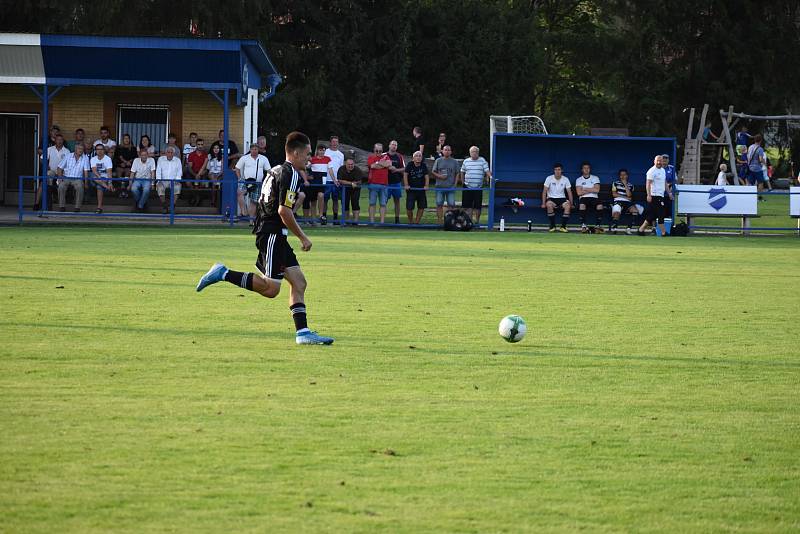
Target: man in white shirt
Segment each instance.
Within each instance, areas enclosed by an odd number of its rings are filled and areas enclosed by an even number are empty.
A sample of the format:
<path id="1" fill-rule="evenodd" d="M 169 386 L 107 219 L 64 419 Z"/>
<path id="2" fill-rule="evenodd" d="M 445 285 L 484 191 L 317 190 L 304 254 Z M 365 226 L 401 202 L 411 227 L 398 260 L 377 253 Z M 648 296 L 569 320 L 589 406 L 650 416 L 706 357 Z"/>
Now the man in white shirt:
<path id="1" fill-rule="evenodd" d="M 57 170 L 57 174 L 59 177 L 58 192 L 59 202 L 59 211 L 65 211 L 66 195 L 68 187 L 73 187 L 75 194 L 75 212 L 80 212 L 84 191 L 90 167 L 89 160 L 84 153 L 84 146 L 82 142 L 75 145 L 75 152 L 69 155 L 61 161 Z"/>
<path id="2" fill-rule="evenodd" d="M 330 146 L 325 150 L 324 155 L 330 158 L 329 171 L 331 180 L 327 184 L 324 194 L 323 217 L 327 214 L 328 199 L 332 199 L 332 207 L 334 224 L 338 224 L 338 209 L 340 200 L 341 188 L 338 182 L 338 171 L 344 164 L 344 155 L 339 149 L 339 140 L 337 136 L 330 137 Z"/>
<path id="3" fill-rule="evenodd" d="M 54 134 L 54 144 L 48 147 L 47 152 L 47 160 L 48 168 L 47 173 L 48 177 L 56 176 L 59 166 L 64 159 L 71 154 L 69 150 L 65 145 L 63 137 L 61 133 Z M 35 197 L 34 210 L 38 211 L 41 199 L 43 187 L 40 187 L 40 180 L 34 181 L 36 190 Z M 53 180 L 48 178 L 48 186 L 53 186 Z M 48 196 L 52 198 L 49 194 Z"/>
<path id="4" fill-rule="evenodd" d="M 186 161 L 189 154 L 190 154 L 196 150 L 196 143 L 198 135 L 194 132 L 189 133 L 189 143 L 184 144 L 182 152 L 183 152 L 183 160 Z"/>
<path id="5" fill-rule="evenodd" d="M 561 225 L 557 230 L 564 233 L 568 232 L 566 227 L 573 203 L 573 199 L 570 180 L 565 176 L 562 175 L 563 167 L 561 163 L 555 163 L 553 167 L 553 174 L 548 176 L 543 184 L 542 201 L 541 207 L 547 210 L 547 214 L 550 222 L 549 232 L 556 232 L 556 226 L 555 211 L 558 209 L 562 210 L 561 221 Z"/>
<path id="6" fill-rule="evenodd" d="M 91 177 L 93 180 L 96 188 L 97 202 L 96 214 L 103 214 L 104 191 L 114 192 L 113 182 L 111 181 L 113 164 L 111 158 L 106 153 L 106 146 L 100 142 L 95 145 L 95 155 L 90 160 Z"/>
<path id="7" fill-rule="evenodd" d="M 665 231 L 664 222 L 665 214 L 664 210 L 665 206 L 664 198 L 666 194 L 670 193 L 669 186 L 666 181 L 666 174 L 663 168 L 663 160 L 661 154 L 654 157 L 654 165 L 647 171 L 646 178 L 647 206 L 645 214 L 645 219 L 639 229 L 638 234 L 642 236 L 647 235 L 646 231 L 654 222 L 658 224 L 662 236 L 666 235 Z"/>
<path id="8" fill-rule="evenodd" d="M 138 212 L 144 212 L 150 191 L 152 182 L 155 178 L 156 172 L 156 165 L 154 159 L 149 157 L 148 148 L 141 148 L 139 152 L 139 157 L 134 160 L 131 167 L 131 175 L 132 179 L 129 183 L 128 189 L 132 192 L 135 200 L 135 210 Z"/>
<path id="9" fill-rule="evenodd" d="M 176 148 L 168 145 L 165 150 L 166 155 L 159 158 L 156 170 L 156 190 L 162 205 L 162 214 L 167 214 L 169 211 L 169 201 L 166 196 L 166 190 L 173 187 L 175 200 L 177 200 L 181 191 L 181 182 L 172 180 L 180 180 L 182 177 L 183 169 L 181 161 L 175 154 Z"/>
<path id="10" fill-rule="evenodd" d="M 105 148 L 105 152 L 107 156 L 109 148 L 116 147 L 117 143 L 112 139 L 110 137 L 110 131 L 108 126 L 101 126 L 100 131 L 100 138 L 95 141 L 93 145 L 95 148 L 98 144 L 102 144 Z"/>
<path id="11" fill-rule="evenodd" d="M 239 159 L 236 164 L 234 170 L 239 181 L 238 196 L 239 209 L 241 215 L 247 214 L 251 219 L 255 217 L 258 199 L 265 172 L 269 171 L 271 167 L 269 160 L 264 156 L 259 153 L 259 148 L 257 144 L 251 144 L 249 154 Z M 246 196 L 250 203 L 245 200 Z"/>
<path id="12" fill-rule="evenodd" d="M 591 165 L 587 162 L 583 162 L 581 166 L 581 176 L 577 179 L 575 184 L 577 193 L 579 197 L 578 207 L 581 225 L 581 233 L 604 233 L 601 224 L 603 205 L 599 201 L 598 195 L 600 190 L 600 179 L 595 175 L 591 174 Z M 591 230 L 586 226 L 587 212 L 596 212 L 596 225 Z"/>

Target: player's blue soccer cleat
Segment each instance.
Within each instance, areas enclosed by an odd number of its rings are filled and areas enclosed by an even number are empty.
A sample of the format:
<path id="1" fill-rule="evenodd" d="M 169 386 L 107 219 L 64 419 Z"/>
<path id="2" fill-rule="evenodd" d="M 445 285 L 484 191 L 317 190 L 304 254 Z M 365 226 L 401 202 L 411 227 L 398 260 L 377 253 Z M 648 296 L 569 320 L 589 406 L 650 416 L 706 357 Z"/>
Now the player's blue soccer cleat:
<path id="1" fill-rule="evenodd" d="M 313 331 L 308 330 L 304 332 L 297 333 L 296 338 L 296 344 L 309 344 L 326 345 L 330 345 L 334 342 L 333 338 L 318 335 L 317 333 Z"/>
<path id="2" fill-rule="evenodd" d="M 208 286 L 224 280 L 224 277 L 228 270 L 226 266 L 220 263 L 215 263 L 206 274 L 201 277 L 196 287 L 196 291 L 199 292 Z"/>

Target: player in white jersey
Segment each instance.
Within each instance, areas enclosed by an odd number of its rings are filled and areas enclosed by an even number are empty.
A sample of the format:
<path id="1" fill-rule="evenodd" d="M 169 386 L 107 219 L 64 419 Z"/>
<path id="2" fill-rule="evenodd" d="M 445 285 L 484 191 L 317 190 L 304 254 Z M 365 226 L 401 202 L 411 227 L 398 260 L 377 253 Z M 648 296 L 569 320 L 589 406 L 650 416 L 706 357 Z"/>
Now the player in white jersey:
<path id="1" fill-rule="evenodd" d="M 602 220 L 603 204 L 599 201 L 600 179 L 595 175 L 591 174 L 591 165 L 587 162 L 583 162 L 581 166 L 581 175 L 576 181 L 576 191 L 579 197 L 578 206 L 582 233 L 604 233 L 601 226 Z M 590 230 L 586 224 L 587 213 L 593 211 L 596 215 L 596 225 Z"/>
<path id="2" fill-rule="evenodd" d="M 553 169 L 553 174 L 547 177 L 543 185 L 542 200 L 541 208 L 546 209 L 550 223 L 549 232 L 556 232 L 555 211 L 558 209 L 562 210 L 561 225 L 557 230 L 561 232 L 567 232 L 566 226 L 571 210 L 573 199 L 570 180 L 566 177 L 562 175 L 563 166 L 559 163 L 555 163 Z"/>

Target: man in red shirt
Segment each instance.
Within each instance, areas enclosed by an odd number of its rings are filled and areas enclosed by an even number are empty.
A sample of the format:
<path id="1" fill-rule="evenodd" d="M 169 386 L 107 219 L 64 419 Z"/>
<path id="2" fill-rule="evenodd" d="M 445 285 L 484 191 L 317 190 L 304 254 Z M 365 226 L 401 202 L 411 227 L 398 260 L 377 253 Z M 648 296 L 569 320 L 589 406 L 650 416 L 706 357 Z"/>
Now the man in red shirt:
<path id="1" fill-rule="evenodd" d="M 205 178 L 208 174 L 207 167 L 207 153 L 204 147 L 204 139 L 198 138 L 195 142 L 196 149 L 188 154 L 186 162 L 186 173 L 192 178 L 200 180 Z M 204 183 L 195 182 L 191 183 L 186 183 L 187 189 L 190 189 L 189 200 L 190 205 L 197 206 L 201 204 L 200 190 L 209 188 L 208 184 Z"/>
<path id="2" fill-rule="evenodd" d="M 386 206 L 388 199 L 388 169 L 393 164 L 387 153 L 383 153 L 383 147 L 381 143 L 375 143 L 373 154 L 369 156 L 367 162 L 369 170 L 368 180 L 369 200 L 369 223 L 374 224 L 375 206 L 380 197 L 380 224 L 385 223 Z"/>

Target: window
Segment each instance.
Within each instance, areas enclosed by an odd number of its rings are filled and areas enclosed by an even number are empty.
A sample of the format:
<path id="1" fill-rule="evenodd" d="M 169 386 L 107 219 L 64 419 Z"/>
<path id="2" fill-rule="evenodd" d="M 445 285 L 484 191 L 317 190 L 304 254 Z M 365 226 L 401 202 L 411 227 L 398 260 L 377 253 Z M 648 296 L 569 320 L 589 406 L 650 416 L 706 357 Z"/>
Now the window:
<path id="1" fill-rule="evenodd" d="M 121 141 L 122 134 L 129 133 L 132 141 L 137 146 L 142 135 L 148 135 L 156 151 L 162 152 L 166 144 L 169 131 L 169 106 L 136 105 L 120 104 L 118 111 L 118 142 Z"/>

